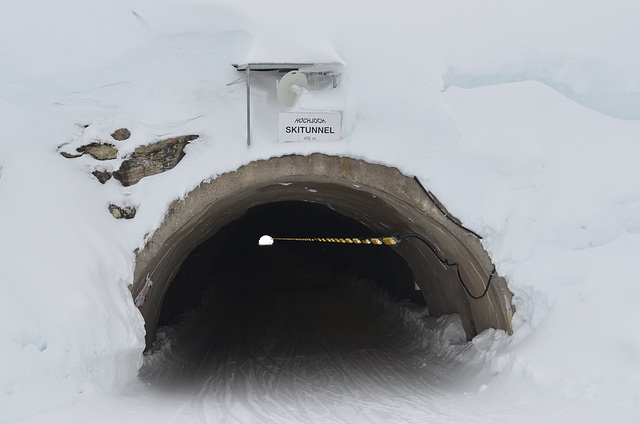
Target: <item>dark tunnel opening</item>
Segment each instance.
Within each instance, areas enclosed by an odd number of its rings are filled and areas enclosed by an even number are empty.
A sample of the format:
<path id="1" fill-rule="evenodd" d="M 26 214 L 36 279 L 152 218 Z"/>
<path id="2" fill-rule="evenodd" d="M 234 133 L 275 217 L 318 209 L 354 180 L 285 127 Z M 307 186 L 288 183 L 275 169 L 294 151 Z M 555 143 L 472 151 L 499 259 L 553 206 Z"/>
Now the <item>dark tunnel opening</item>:
<path id="1" fill-rule="evenodd" d="M 141 380 L 162 390 L 175 391 L 205 390 L 223 398 L 244 400 L 256 396 L 286 398 L 303 385 L 313 391 L 332 387 L 338 390 L 390 391 L 423 386 L 425 375 L 415 373 L 416 365 L 425 362 L 425 343 L 420 324 L 408 322 L 404 316 L 407 306 L 426 311 L 422 294 L 416 287 L 412 270 L 402 257 L 390 246 L 282 241 L 270 246 L 258 246 L 258 239 L 264 234 L 305 237 L 323 236 L 350 237 L 370 237 L 378 235 L 364 225 L 321 204 L 308 202 L 286 201 L 252 207 L 245 215 L 222 227 L 210 238 L 193 250 L 181 266 L 166 293 L 160 316 L 159 342 L 146 354 L 149 358 L 162 349 L 163 341 L 170 339 L 170 355 L 162 354 L 160 362 L 149 360 L 140 371 Z"/>
<path id="2" fill-rule="evenodd" d="M 140 371 L 141 380 L 168 391 L 190 390 L 203 384 L 208 390 L 241 399 L 254 393 L 285 395 L 296 388 L 296 378 L 314 386 L 336 385 L 342 389 L 386 384 L 381 374 L 390 373 L 402 376 L 396 383 L 403 386 L 417 384 L 413 375 L 415 363 L 424 359 L 423 340 L 406 325 L 396 301 L 424 308 L 423 296 L 416 287 L 411 269 L 402 257 L 389 246 L 302 242 L 277 242 L 271 246 L 258 246 L 258 238 L 264 234 L 307 237 L 317 236 L 368 237 L 376 235 L 367 227 L 318 203 L 287 201 L 253 207 L 243 216 L 221 228 L 187 257 L 167 290 L 160 316 L 160 339 L 155 351 L 167 337 L 171 338 L 171 359 L 160 364 L 150 360 Z M 153 347 L 146 355 L 155 355 Z"/>
<path id="3" fill-rule="evenodd" d="M 150 235 L 143 248 L 136 251 L 136 264 L 131 293 L 145 321 L 147 349 L 156 340 L 158 325 L 168 323 L 172 317 L 198 305 L 208 287 L 250 287 L 257 284 L 250 274 L 265 276 L 255 266 L 266 254 L 274 257 L 265 264 L 279 272 L 292 271 L 291 264 L 324 262 L 338 276 L 351 274 L 367 277 L 393 292 L 399 298 L 424 299 L 433 317 L 454 313 L 460 315 L 468 341 L 487 328 L 501 329 L 511 333 L 512 295 L 504 278 L 495 273 L 491 259 L 476 235 L 457 224 L 457 220 L 420 184 L 393 168 L 350 158 L 314 154 L 307 156 L 294 155 L 253 162 L 200 185 L 183 198 L 172 202 L 161 225 Z M 278 243 L 258 256 L 257 238 L 270 233 L 274 236 L 354 237 L 391 235 L 403 240 L 412 234 L 417 235 L 391 248 L 376 246 L 322 246 Z M 486 297 L 472 299 L 468 293 L 486 293 Z M 258 287 L 266 288 L 274 284 L 264 280 Z M 284 234 L 279 231 L 290 231 L 298 234 Z M 285 253 L 296 256 L 287 258 Z"/>
<path id="4" fill-rule="evenodd" d="M 224 298 L 229 302 L 281 292 L 304 291 L 310 294 L 339 285 L 345 279 L 358 279 L 372 281 L 396 300 L 407 299 L 424 304 L 424 298 L 415 283 L 412 270 L 403 258 L 389 246 L 358 245 L 311 242 L 280 241 L 271 246 L 258 246 L 258 238 L 265 234 L 286 237 L 369 237 L 378 235 L 364 225 L 321 204 L 309 202 L 285 201 L 253 207 L 242 217 L 224 226 L 212 237 L 195 248 L 184 262 L 167 290 L 160 314 L 159 325 L 168 325 L 186 311 L 200 306 L 204 297 L 215 295 Z"/>
<path id="5" fill-rule="evenodd" d="M 412 404 L 416 396 L 433 391 L 433 382 L 456 379 L 457 347 L 488 327 L 511 331 L 511 295 L 504 279 L 496 275 L 486 297 L 471 300 L 459 284 L 462 276 L 475 294 L 487 289 L 493 263 L 477 238 L 457 225 L 420 184 L 394 169 L 354 159 L 318 155 L 275 158 L 254 162 L 199 186 L 187 196 L 172 203 L 162 224 L 137 254 L 133 297 L 145 320 L 147 348 L 139 379 L 162 390 L 197 393 L 194 403 L 217 409 L 237 406 L 261 422 L 270 421 L 252 407 L 260 403 L 288 415 L 291 407 L 319 398 L 333 400 L 357 398 L 369 405 L 378 405 L 383 398 Z M 278 241 L 272 246 L 258 246 L 258 239 L 266 233 L 274 237 L 368 238 L 374 236 L 397 236 L 402 242 L 395 246 Z M 456 262 L 455 267 L 441 263 L 440 257 Z M 418 234 L 428 242 L 405 236 Z"/>

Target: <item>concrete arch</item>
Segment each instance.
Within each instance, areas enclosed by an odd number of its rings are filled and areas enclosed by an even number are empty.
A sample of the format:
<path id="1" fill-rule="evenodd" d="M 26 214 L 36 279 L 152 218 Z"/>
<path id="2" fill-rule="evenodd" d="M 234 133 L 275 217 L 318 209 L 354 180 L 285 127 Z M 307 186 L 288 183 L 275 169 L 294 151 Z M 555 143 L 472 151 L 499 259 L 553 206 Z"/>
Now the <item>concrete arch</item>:
<path id="1" fill-rule="evenodd" d="M 137 255 L 132 294 L 141 304 L 140 310 L 145 320 L 148 344 L 154 340 L 161 308 L 168 288 L 184 261 L 195 248 L 210 238 L 224 226 L 243 216 L 250 208 L 275 202 L 296 201 L 319 203 L 366 226 L 376 235 L 417 233 L 423 236 L 438 250 L 441 257 L 460 264 L 460 272 L 472 293 L 482 293 L 493 268 L 490 257 L 475 236 L 446 218 L 415 180 L 400 173 L 397 169 L 350 158 L 313 154 L 309 156 L 294 155 L 253 162 L 200 185 L 183 199 L 171 205 L 162 224 Z M 459 283 L 455 268 L 443 266 L 427 246 L 417 240 L 407 239 L 394 248 L 408 264 L 428 306 L 431 315 L 457 313 L 461 316 L 468 339 L 489 327 L 511 331 L 512 295 L 504 279 L 496 274 L 486 297 L 476 301 L 470 298 Z"/>

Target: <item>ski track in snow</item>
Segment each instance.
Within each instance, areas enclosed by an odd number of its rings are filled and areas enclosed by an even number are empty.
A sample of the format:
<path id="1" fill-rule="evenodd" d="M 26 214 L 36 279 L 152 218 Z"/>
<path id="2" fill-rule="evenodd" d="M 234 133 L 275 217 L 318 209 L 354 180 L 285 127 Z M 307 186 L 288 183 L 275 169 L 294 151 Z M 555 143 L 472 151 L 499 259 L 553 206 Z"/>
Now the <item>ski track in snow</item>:
<path id="1" fill-rule="evenodd" d="M 426 419 L 442 423 L 465 421 L 474 422 L 474 414 L 456 403 L 459 397 L 444 387 L 456 378 L 459 357 L 445 354 L 443 345 L 428 345 L 425 322 L 434 320 L 412 306 L 391 301 L 378 292 L 373 283 L 353 280 L 334 287 L 311 288 L 307 291 L 289 291 L 251 295 L 247 293 L 236 294 L 233 303 L 228 297 L 214 296 L 198 311 L 192 311 L 178 326 L 161 329 L 168 336 L 148 356 L 140 378 L 159 390 L 187 397 L 174 416 L 182 422 L 215 423 L 337 423 L 352 422 L 375 423 L 384 422 L 395 423 L 422 422 Z M 463 333 L 461 323 L 457 320 L 457 331 Z"/>
<path id="2" fill-rule="evenodd" d="M 589 417 L 570 403 L 562 405 L 540 398 L 503 391 L 482 401 L 477 396 L 488 387 L 467 380 L 473 343 L 464 342 L 464 331 L 458 316 L 429 317 L 424 306 L 392 300 L 372 282 L 342 276 L 337 284 L 309 284 L 309 279 L 328 280 L 321 269 L 305 276 L 304 288 L 257 292 L 213 289 L 204 298 L 203 306 L 187 312 L 174 324 L 160 328 L 157 341 L 147 354 L 137 384 L 108 404 L 102 398 L 93 405 L 80 403 L 70 410 L 54 411 L 25 420 L 24 424 L 51 422 L 84 423 L 89 416 L 94 424 L 147 422 L 176 424 L 189 423 L 461 423 L 576 423 L 601 422 L 606 416 Z"/>

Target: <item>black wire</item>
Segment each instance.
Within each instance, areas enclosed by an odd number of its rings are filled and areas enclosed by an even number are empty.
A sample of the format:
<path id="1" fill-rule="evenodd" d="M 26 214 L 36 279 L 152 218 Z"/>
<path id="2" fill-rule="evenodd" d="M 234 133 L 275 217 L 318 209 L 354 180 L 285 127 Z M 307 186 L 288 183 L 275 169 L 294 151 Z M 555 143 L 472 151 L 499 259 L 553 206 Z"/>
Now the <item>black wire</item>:
<path id="1" fill-rule="evenodd" d="M 471 293 L 466 285 L 463 280 L 460 273 L 460 268 L 458 264 L 456 262 L 457 269 L 457 273 L 461 284 L 469 296 L 474 299 L 477 300 L 481 299 L 486 296 L 487 293 L 491 283 L 492 278 L 495 272 L 495 265 L 494 267 L 490 274 L 484 290 L 482 294 L 478 296 L 475 296 Z"/>
<path id="2" fill-rule="evenodd" d="M 453 223 L 459 227 L 470 233 L 479 239 L 482 239 L 482 237 L 473 231 L 465 227 L 451 218 L 440 206 L 436 201 L 431 194 L 422 184 L 416 176 L 414 176 L 414 179 L 426 194 L 432 202 L 444 216 L 448 219 Z"/>
<path id="3" fill-rule="evenodd" d="M 493 276 L 495 272 L 495 265 L 490 274 L 484 290 L 482 294 L 478 296 L 473 295 L 470 291 L 468 287 L 463 280 L 460 270 L 460 265 L 456 262 L 452 264 L 446 259 L 442 259 L 438 253 L 433 245 L 424 237 L 419 234 L 415 233 L 409 233 L 398 237 L 399 239 L 412 238 L 417 238 L 429 247 L 440 263 L 449 267 L 456 267 L 456 269 L 459 281 L 466 292 L 470 297 L 476 300 L 481 299 L 487 295 Z"/>

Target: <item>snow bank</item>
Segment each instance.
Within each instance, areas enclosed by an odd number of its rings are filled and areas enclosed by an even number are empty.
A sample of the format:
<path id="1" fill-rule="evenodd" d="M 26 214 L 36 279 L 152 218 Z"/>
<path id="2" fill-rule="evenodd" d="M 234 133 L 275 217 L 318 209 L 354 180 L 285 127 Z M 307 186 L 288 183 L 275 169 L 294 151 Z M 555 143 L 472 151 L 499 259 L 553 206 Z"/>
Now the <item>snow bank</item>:
<path id="1" fill-rule="evenodd" d="M 131 297 L 127 287 L 132 271 L 132 255 L 120 241 L 109 238 L 109 232 L 114 230 L 113 218 L 104 209 L 105 201 L 94 195 L 92 184 L 85 174 L 59 166 L 62 159 L 49 152 L 32 151 L 18 154 L 5 166 L 0 186 L 3 253 L 0 257 L 0 272 L 3 294 L 0 298 L 0 348 L 2 352 L 0 408 L 3 412 L 2 420 L 19 418 L 27 411 L 34 413 L 74 402 L 84 392 L 127 385 L 140 365 L 143 333 L 141 318 L 131 303 Z"/>
<path id="2" fill-rule="evenodd" d="M 494 374 L 482 377 L 483 396 L 534 388 L 603 405 L 615 405 L 628 416 L 639 408 L 640 347 L 634 324 L 638 321 L 636 284 L 640 203 L 637 136 L 640 132 L 640 56 L 638 50 L 640 8 L 635 1 L 531 1 L 379 2 L 322 2 L 307 8 L 289 0 L 271 2 L 235 1 L 118 0 L 100 4 L 65 0 L 53 3 L 26 1 L 6 3 L 0 16 L 0 119 L 3 129 L 0 144 L 0 352 L 0 421 L 8 421 L 72 403 L 89 390 L 116 390 L 134 377 L 141 362 L 143 326 L 127 291 L 133 267 L 133 252 L 160 223 L 167 205 L 202 181 L 254 160 L 283 154 L 319 152 L 348 155 L 398 167 L 408 175 L 417 175 L 465 225 L 484 235 L 484 245 L 516 295 L 515 335 L 487 332 L 474 341 L 476 367 L 489 367 Z M 257 132 L 252 149 L 245 148 L 245 86 L 228 84 L 241 76 L 229 64 L 258 61 L 336 61 L 346 65 L 346 79 L 336 98 L 347 116 L 346 139 L 338 143 L 274 144 L 272 136 Z M 56 152 L 59 145 L 78 146 L 88 140 L 108 140 L 111 131 L 127 126 L 134 135 L 119 147 L 123 153 L 162 137 L 198 133 L 182 163 L 168 175 L 152 176 L 125 190 L 113 180 L 102 186 L 89 174 L 100 165 L 88 158 L 64 159 Z M 139 213 L 132 221 L 116 221 L 107 213 L 108 202 L 136 205 Z M 266 92 L 256 94 L 256 104 L 270 105 Z"/>
<path id="3" fill-rule="evenodd" d="M 477 198 L 477 207 L 482 210 L 483 243 L 516 295 L 515 335 L 508 339 L 492 332 L 479 336 L 474 343 L 483 353 L 478 357 L 497 374 L 512 374 L 531 380 L 535 385 L 564 397 L 598 403 L 605 409 L 633 405 L 637 410 L 640 369 L 637 354 L 640 350 L 640 339 L 634 336 L 631 327 L 640 317 L 635 305 L 640 292 L 634 281 L 638 272 L 638 240 L 634 214 L 638 198 L 637 169 L 634 163 L 640 148 L 636 140 L 640 130 L 639 121 L 620 121 L 594 112 L 570 101 L 535 81 L 464 90 L 452 88 L 443 96 L 460 123 L 459 144 L 463 152 L 473 153 L 489 168 L 479 190 L 484 195 Z"/>

